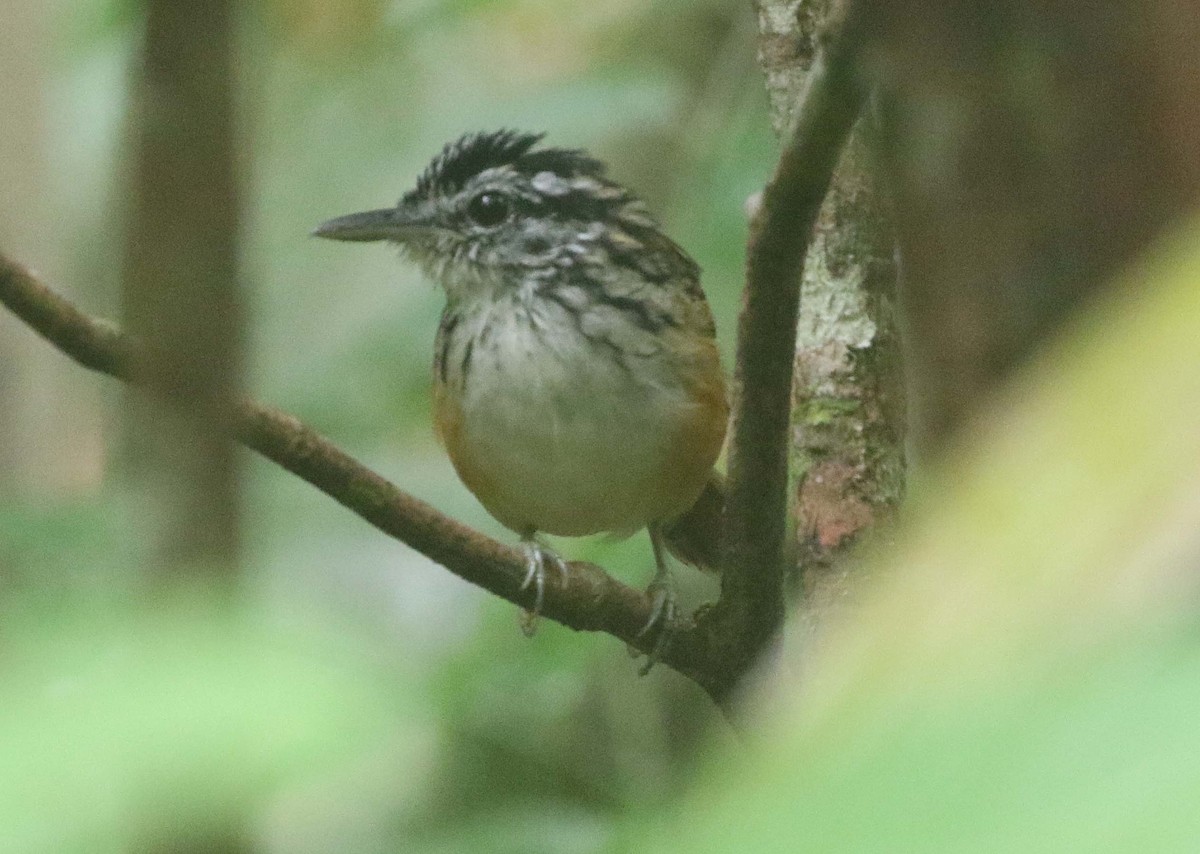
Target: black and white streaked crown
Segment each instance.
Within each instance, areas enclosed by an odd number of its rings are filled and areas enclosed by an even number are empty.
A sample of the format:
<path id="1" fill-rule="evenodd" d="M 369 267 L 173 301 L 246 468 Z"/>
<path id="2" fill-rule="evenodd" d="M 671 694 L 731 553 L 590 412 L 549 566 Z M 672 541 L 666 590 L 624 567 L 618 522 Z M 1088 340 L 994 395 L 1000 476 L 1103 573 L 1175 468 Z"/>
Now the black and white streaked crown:
<path id="1" fill-rule="evenodd" d="M 542 133 L 526 133 L 508 129 L 469 133 L 446 145 L 418 178 L 415 188 L 405 196 L 404 201 L 452 194 L 462 189 L 471 178 L 486 170 L 507 165 L 519 173 L 530 176 L 543 172 L 551 172 L 565 179 L 587 176 L 604 182 L 605 165 L 579 149 L 547 148 L 534 150 L 536 145 L 545 137 Z"/>

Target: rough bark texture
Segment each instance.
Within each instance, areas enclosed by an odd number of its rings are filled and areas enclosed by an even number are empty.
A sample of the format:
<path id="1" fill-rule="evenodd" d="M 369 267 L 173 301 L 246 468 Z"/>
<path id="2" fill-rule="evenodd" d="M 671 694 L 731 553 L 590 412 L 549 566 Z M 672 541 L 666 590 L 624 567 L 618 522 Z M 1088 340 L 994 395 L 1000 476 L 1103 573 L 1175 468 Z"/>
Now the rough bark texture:
<path id="1" fill-rule="evenodd" d="M 811 609 L 820 610 L 824 601 L 836 595 L 840 585 L 823 583 L 840 578 L 840 557 L 860 539 L 860 535 L 891 515 L 904 493 L 906 412 L 897 323 L 895 251 L 866 140 L 869 122 L 863 120 L 844 153 L 816 225 L 804 272 L 796 347 L 792 460 L 797 575 L 802 579 Z M 790 124 L 795 103 L 818 48 L 818 33 L 836 5 L 830 0 L 759 0 L 760 60 L 766 74 L 774 127 L 782 133 Z"/>
<path id="2" fill-rule="evenodd" d="M 894 245 L 860 130 L 846 151 L 817 227 L 802 287 L 802 312 L 797 337 L 793 459 L 797 556 L 806 592 L 818 607 L 820 598 L 835 593 L 821 582 L 839 577 L 839 558 L 871 528 L 889 519 L 904 495 L 906 412 L 896 294 L 897 276 Z"/>
<path id="3" fill-rule="evenodd" d="M 1200 199 L 1200 5 L 1182 0 L 1142 0 L 1083 4 L 1054 0 L 894 0 L 884 5 L 883 37 L 874 52 L 873 71 L 884 94 L 887 158 L 894 183 L 905 276 L 906 330 L 915 383 L 918 448 L 935 454 L 982 399 L 1155 236 Z"/>
<path id="4" fill-rule="evenodd" d="M 866 98 L 857 60 L 874 22 L 869 3 L 847 2 L 838 20 L 826 28 L 803 85 L 777 164 L 751 220 L 742 308 L 739 316 L 729 446 L 725 541 L 721 598 L 708 615 L 713 634 L 725 643 L 734 673 L 745 674 L 777 636 L 784 614 L 784 585 L 787 548 L 785 540 L 789 519 L 788 470 L 796 330 L 803 271 L 814 231 L 838 162 Z"/>

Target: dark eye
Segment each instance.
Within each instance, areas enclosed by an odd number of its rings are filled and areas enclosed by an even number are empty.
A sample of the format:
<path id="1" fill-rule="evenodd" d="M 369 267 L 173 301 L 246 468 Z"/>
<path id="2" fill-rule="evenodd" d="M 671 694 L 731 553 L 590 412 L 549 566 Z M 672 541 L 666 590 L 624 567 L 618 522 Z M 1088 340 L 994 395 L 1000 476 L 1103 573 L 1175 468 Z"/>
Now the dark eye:
<path id="1" fill-rule="evenodd" d="M 502 194 L 494 192 L 483 192 L 476 196 L 468 203 L 467 214 L 477 224 L 487 227 L 498 225 L 508 217 L 510 210 L 509 202 Z"/>

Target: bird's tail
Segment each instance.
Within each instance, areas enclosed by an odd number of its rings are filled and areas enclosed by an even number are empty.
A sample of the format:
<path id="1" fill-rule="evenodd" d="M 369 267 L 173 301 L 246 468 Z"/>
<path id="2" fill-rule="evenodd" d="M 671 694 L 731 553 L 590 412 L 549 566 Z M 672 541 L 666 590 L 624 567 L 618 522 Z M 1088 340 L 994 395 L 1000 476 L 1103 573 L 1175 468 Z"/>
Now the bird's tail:
<path id="1" fill-rule="evenodd" d="M 723 476 L 714 469 L 703 491 L 691 509 L 678 519 L 663 526 L 663 540 L 671 554 L 680 560 L 708 572 L 720 572 L 721 566 L 724 528 L 725 484 Z"/>

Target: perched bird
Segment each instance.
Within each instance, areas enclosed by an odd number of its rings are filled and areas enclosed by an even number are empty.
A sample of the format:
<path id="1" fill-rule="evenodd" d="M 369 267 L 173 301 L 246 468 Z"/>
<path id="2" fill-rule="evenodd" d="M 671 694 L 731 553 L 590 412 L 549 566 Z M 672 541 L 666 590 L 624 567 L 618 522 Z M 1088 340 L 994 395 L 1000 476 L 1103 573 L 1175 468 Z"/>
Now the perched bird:
<path id="1" fill-rule="evenodd" d="M 698 266 L 660 227 L 641 200 L 605 176 L 604 164 L 579 150 L 537 147 L 543 135 L 503 130 L 468 134 L 444 147 L 395 207 L 338 217 L 319 226 L 313 234 L 340 241 L 392 241 L 445 291 L 447 301 L 436 339 L 433 376 L 437 432 L 463 482 L 497 520 L 520 535 L 529 569 L 523 586 L 536 585 L 536 604 L 525 624 L 531 628 L 541 605 L 549 565 L 566 579 L 567 565 L 536 538 L 539 533 L 574 536 L 648 528 L 657 569 L 649 591 L 654 605 L 649 625 L 667 631 L 676 614 L 675 596 L 666 561 L 664 531 L 697 501 L 709 480 L 725 436 L 728 406 L 712 315 L 700 285 Z"/>

